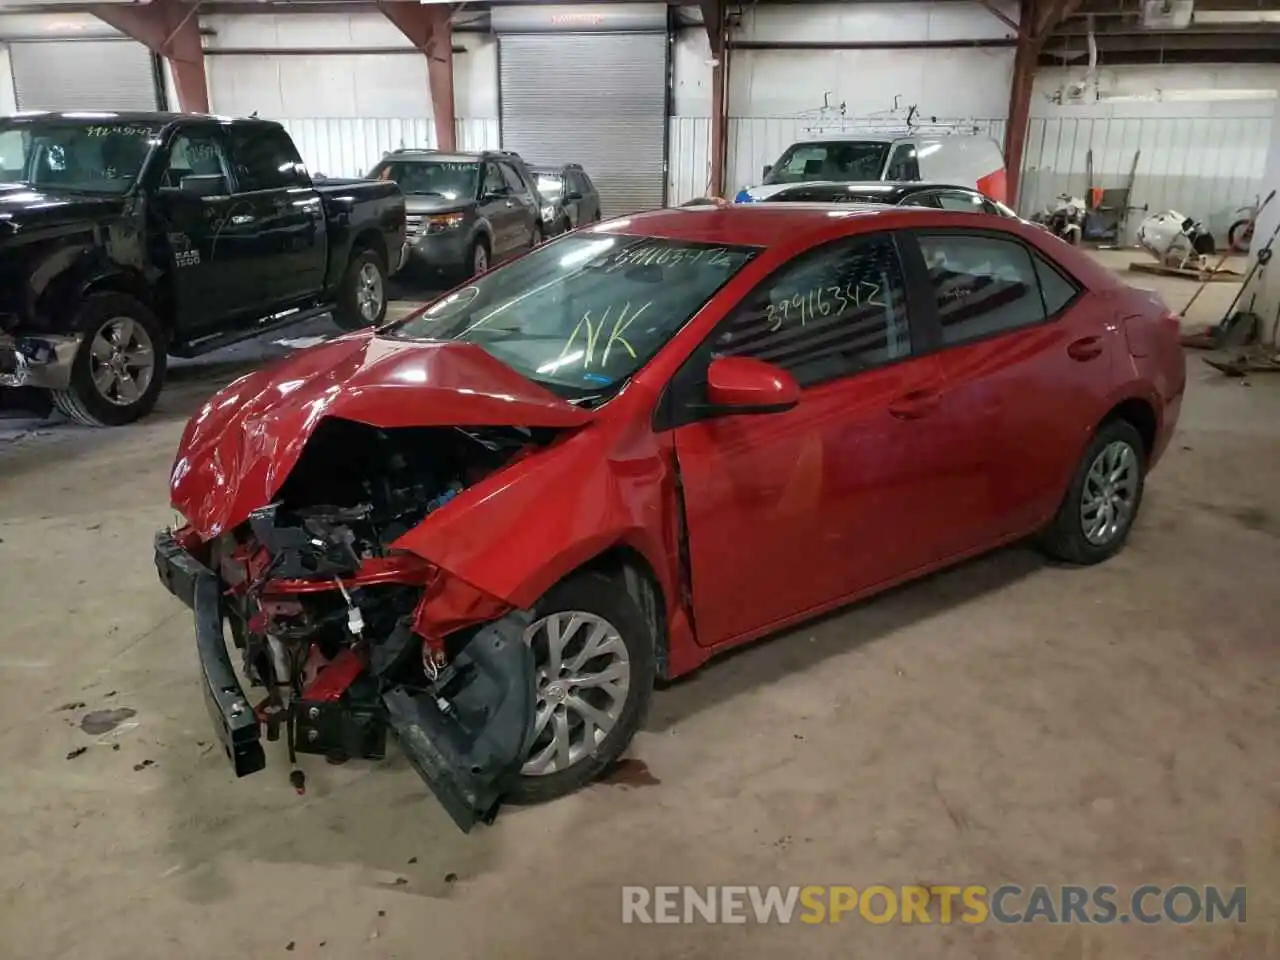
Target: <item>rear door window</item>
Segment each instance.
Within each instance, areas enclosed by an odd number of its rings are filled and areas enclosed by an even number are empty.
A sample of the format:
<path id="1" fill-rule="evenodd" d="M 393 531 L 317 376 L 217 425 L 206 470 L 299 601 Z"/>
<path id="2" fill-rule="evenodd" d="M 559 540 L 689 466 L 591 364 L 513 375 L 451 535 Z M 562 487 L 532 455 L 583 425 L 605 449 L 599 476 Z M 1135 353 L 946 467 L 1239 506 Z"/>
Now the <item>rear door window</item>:
<path id="1" fill-rule="evenodd" d="M 246 124 L 231 126 L 229 135 L 231 159 L 239 192 L 252 192 L 310 185 L 309 176 L 289 136 L 281 129 L 267 125 Z"/>
<path id="2" fill-rule="evenodd" d="M 1079 289 L 1059 272 L 1017 240 L 958 232 L 937 236 L 921 235 L 917 237 L 933 290 L 944 345 L 957 345 L 1042 323 L 1062 310 L 1076 295 Z"/>

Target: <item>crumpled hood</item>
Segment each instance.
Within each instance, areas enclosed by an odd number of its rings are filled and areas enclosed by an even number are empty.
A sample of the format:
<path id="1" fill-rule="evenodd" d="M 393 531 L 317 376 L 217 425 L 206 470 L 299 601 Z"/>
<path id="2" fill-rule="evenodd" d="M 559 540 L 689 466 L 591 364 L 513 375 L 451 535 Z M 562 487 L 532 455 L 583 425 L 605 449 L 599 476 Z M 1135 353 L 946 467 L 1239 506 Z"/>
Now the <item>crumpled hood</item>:
<path id="1" fill-rule="evenodd" d="M 0 226 L 6 234 L 20 234 L 25 229 L 54 227 L 119 215 L 124 207 L 125 199 L 121 197 L 95 196 L 67 193 L 5 183 L 0 189 Z"/>
<path id="2" fill-rule="evenodd" d="M 251 511 L 269 503 L 283 484 L 321 419 L 337 417 L 385 428 L 420 426 L 476 426 L 573 427 L 588 423 L 593 416 L 525 378 L 472 343 L 397 340 L 363 330 L 298 352 L 282 361 L 237 380 L 213 396 L 187 424 L 171 472 L 171 503 L 205 540 L 243 523 Z"/>

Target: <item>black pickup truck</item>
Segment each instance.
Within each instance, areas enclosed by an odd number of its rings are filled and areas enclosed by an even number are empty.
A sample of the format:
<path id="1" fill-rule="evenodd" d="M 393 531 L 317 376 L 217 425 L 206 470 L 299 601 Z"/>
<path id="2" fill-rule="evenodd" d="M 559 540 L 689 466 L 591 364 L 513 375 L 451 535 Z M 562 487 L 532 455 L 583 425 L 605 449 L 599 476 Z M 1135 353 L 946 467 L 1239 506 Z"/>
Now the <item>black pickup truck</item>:
<path id="1" fill-rule="evenodd" d="M 155 113 L 48 113 L 0 119 L 0 387 L 32 386 L 48 389 L 60 411 L 85 424 L 118 425 L 134 421 L 152 409 L 164 378 L 167 356 L 191 357 L 328 311 L 347 330 L 380 323 L 386 311 L 386 277 L 400 266 L 404 254 L 406 205 L 394 183 L 328 180 L 314 184 L 288 134 L 279 124 L 261 120 Z"/>

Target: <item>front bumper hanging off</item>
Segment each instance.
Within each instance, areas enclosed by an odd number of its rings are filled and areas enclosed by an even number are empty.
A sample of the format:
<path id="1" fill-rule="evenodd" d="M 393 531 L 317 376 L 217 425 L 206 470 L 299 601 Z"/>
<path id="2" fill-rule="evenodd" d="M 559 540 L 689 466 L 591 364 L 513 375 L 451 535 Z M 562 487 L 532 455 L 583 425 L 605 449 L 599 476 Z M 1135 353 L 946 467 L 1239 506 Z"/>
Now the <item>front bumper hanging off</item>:
<path id="1" fill-rule="evenodd" d="M 159 578 L 166 588 L 194 611 L 197 650 L 202 672 L 202 685 L 206 706 L 218 737 L 238 778 L 264 769 L 266 764 L 258 719 L 236 676 L 223 634 L 223 615 L 220 583 L 217 576 L 182 547 L 169 531 L 161 531 L 155 538 L 155 562 Z"/>
<path id="2" fill-rule="evenodd" d="M 0 387 L 35 387 L 59 390 L 66 389 L 70 386 L 71 369 L 83 338 L 82 335 L 49 335 L 15 336 L 0 333 Z"/>
<path id="3" fill-rule="evenodd" d="M 502 795 L 517 774 L 532 744 L 536 703 L 533 654 L 524 637 L 528 614 L 514 613 L 484 626 L 459 650 L 449 667 L 450 679 L 435 691 L 413 691 L 390 684 L 380 695 L 388 725 L 414 768 L 464 833 L 478 821 L 491 822 Z M 266 767 L 259 720 L 237 679 L 224 637 L 221 586 L 218 576 L 183 547 L 169 530 L 155 535 L 155 564 L 162 584 L 194 611 L 197 652 L 201 667 L 205 702 L 217 735 L 238 778 Z"/>

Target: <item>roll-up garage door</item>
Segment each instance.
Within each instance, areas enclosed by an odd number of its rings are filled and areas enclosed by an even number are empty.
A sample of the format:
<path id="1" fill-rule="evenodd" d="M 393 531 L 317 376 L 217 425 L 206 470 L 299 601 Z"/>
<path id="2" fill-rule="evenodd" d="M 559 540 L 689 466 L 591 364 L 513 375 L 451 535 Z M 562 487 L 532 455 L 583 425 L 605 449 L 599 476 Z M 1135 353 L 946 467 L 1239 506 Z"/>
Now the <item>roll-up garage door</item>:
<path id="1" fill-rule="evenodd" d="M 598 186 L 604 216 L 614 216 L 663 206 L 665 179 L 667 40 L 666 33 L 560 34 L 499 35 L 501 132 L 503 149 L 516 151 L 530 164 L 580 163 Z"/>
<path id="2" fill-rule="evenodd" d="M 151 53 L 146 47 L 132 40 L 98 40 L 36 41 L 12 42 L 9 48 L 17 105 L 20 110 L 82 111 L 93 110 L 156 110 L 158 106 L 155 72 Z"/>

